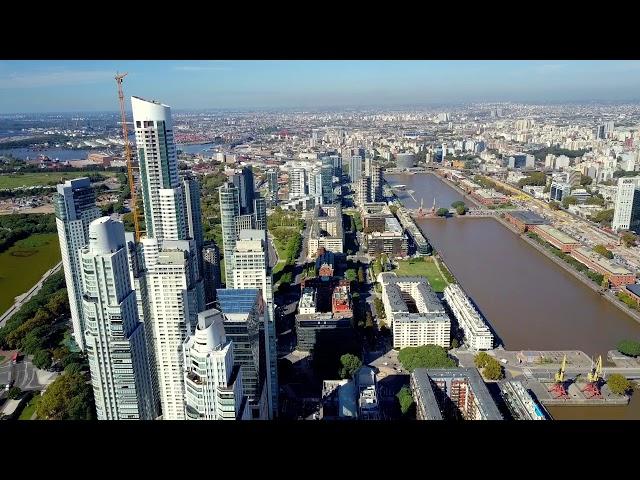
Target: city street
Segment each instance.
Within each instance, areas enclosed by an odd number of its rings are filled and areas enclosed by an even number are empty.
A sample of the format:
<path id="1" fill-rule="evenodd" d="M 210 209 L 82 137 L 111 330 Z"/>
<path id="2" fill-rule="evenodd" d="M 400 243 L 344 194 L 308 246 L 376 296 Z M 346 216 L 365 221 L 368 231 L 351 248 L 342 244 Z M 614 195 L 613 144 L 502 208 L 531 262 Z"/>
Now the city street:
<path id="1" fill-rule="evenodd" d="M 40 390 L 51 383 L 59 374 L 56 372 L 49 372 L 35 368 L 31 362 L 26 356 L 15 365 L 10 360 L 13 352 L 0 352 L 6 357 L 0 365 L 0 384 L 6 385 L 9 379 L 10 373 L 13 370 L 14 385 L 18 387 L 22 390 Z"/>

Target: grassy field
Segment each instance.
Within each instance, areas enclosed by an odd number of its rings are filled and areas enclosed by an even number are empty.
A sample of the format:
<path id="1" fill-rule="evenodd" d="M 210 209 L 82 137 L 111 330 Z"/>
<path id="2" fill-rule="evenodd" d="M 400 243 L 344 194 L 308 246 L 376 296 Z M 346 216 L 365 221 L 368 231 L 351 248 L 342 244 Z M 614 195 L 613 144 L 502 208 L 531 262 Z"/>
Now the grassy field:
<path id="1" fill-rule="evenodd" d="M 28 403 L 23 410 L 18 418 L 20 420 L 30 420 L 35 411 L 38 402 L 41 398 L 39 394 L 36 394 Z"/>
<path id="2" fill-rule="evenodd" d="M 54 185 L 70 179 L 82 177 L 97 172 L 44 172 L 40 173 L 8 174 L 0 175 L 0 189 L 15 188 L 21 187 Z M 102 175 L 107 176 L 115 176 L 116 172 L 98 172 Z"/>
<path id="3" fill-rule="evenodd" d="M 6 311 L 14 302 L 16 296 L 26 292 L 38 281 L 45 272 L 57 264 L 61 260 L 57 234 L 35 234 L 25 239 L 19 241 L 10 248 L 4 252 L 0 253 L 0 312 Z"/>
<path id="4" fill-rule="evenodd" d="M 399 276 L 423 276 L 427 278 L 431 286 L 435 292 L 442 292 L 448 283 L 440 273 L 436 265 L 433 257 L 424 257 L 421 259 L 416 259 L 401 261 L 399 263 L 399 268 L 393 271 Z"/>

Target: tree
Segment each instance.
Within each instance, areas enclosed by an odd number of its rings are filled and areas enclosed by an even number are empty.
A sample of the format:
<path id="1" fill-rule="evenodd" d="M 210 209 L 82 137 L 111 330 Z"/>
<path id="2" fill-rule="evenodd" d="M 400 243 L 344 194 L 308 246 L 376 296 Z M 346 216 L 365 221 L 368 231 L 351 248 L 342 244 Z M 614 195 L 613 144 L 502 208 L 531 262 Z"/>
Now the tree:
<path id="1" fill-rule="evenodd" d="M 479 352 L 474 358 L 474 362 L 475 366 L 479 369 L 484 368 L 492 357 L 485 352 Z"/>
<path id="2" fill-rule="evenodd" d="M 635 357 L 640 356 L 640 342 L 635 341 L 631 340 L 623 340 L 618 343 L 616 349 L 621 353 L 628 356 Z"/>
<path id="3" fill-rule="evenodd" d="M 634 233 L 629 231 L 626 231 L 622 233 L 622 239 L 626 247 L 630 247 L 636 244 L 637 237 Z"/>
<path id="4" fill-rule="evenodd" d="M 375 299 L 374 297 L 374 304 L 376 311 L 376 315 L 380 318 L 386 318 L 386 315 L 383 302 L 380 298 L 376 297 Z"/>
<path id="5" fill-rule="evenodd" d="M 346 269 L 345 275 L 346 279 L 350 281 L 355 281 L 357 277 L 357 274 L 355 269 L 348 269 L 347 271 Z"/>
<path id="6" fill-rule="evenodd" d="M 439 216 L 444 217 L 448 215 L 449 211 L 448 209 L 444 208 L 439 208 L 436 213 Z"/>
<path id="7" fill-rule="evenodd" d="M 565 197 L 562 200 L 562 204 L 565 209 L 569 207 L 569 205 L 573 205 L 577 204 L 577 198 L 573 196 L 570 195 Z"/>
<path id="8" fill-rule="evenodd" d="M 593 249 L 595 252 L 609 259 L 613 259 L 614 255 L 611 251 L 607 249 L 604 245 L 599 244 L 595 246 L 594 245 Z"/>
<path id="9" fill-rule="evenodd" d="M 93 397 L 91 387 L 87 382 L 83 374 L 76 373 L 65 373 L 60 376 L 50 385 L 42 396 L 36 408 L 36 414 L 38 419 L 50 420 L 89 420 L 95 418 L 95 408 L 93 404 Z"/>
<path id="10" fill-rule="evenodd" d="M 466 211 L 467 213 L 467 208 L 465 205 L 461 205 L 461 206 L 456 207 L 456 213 L 459 215 L 465 215 Z"/>
<path id="11" fill-rule="evenodd" d="M 358 280 L 360 283 L 364 283 L 365 281 L 364 268 L 362 267 L 361 266 L 358 270 Z"/>
<path id="12" fill-rule="evenodd" d="M 591 185 L 593 181 L 593 180 L 591 177 L 581 174 L 580 184 L 583 186 Z"/>
<path id="13" fill-rule="evenodd" d="M 7 394 L 9 399 L 14 399 L 14 400 L 19 398 L 22 392 L 20 388 L 16 386 L 10 388 Z"/>
<path id="14" fill-rule="evenodd" d="M 51 353 L 47 350 L 38 350 L 33 357 L 33 363 L 37 368 L 42 369 L 47 369 L 51 367 L 52 363 Z"/>
<path id="15" fill-rule="evenodd" d="M 340 371 L 340 375 L 342 379 L 348 379 L 352 378 L 355 373 L 362 365 L 362 361 L 356 356 L 352 354 L 345 354 L 340 357 L 340 362 L 342 366 Z"/>
<path id="16" fill-rule="evenodd" d="M 414 401 L 411 392 L 410 388 L 405 385 L 401 389 L 396 396 L 399 402 L 402 415 L 406 417 L 409 411 L 414 404 Z"/>
<path id="17" fill-rule="evenodd" d="M 490 357 L 491 359 L 483 369 L 483 375 L 488 379 L 493 380 L 497 380 L 502 379 L 504 375 L 502 367 L 500 363 L 494 358 Z"/>
<path id="18" fill-rule="evenodd" d="M 459 207 L 457 206 L 465 206 L 465 202 L 459 200 L 454 202 L 451 205 L 451 207 L 455 209 Z"/>
<path id="19" fill-rule="evenodd" d="M 624 395 L 631 390 L 631 385 L 630 381 L 626 379 L 622 374 L 614 374 L 609 375 L 607 380 L 607 384 L 612 393 L 619 395 Z"/>
<path id="20" fill-rule="evenodd" d="M 560 206 L 558 202 L 554 201 L 550 201 L 549 204 L 550 209 L 553 210 L 559 210 Z"/>
<path id="21" fill-rule="evenodd" d="M 451 348 L 458 348 L 460 345 L 459 341 L 455 338 L 451 340 Z"/>
<path id="22" fill-rule="evenodd" d="M 447 352 L 443 347 L 436 345 L 425 345 L 417 347 L 405 347 L 399 351 L 398 358 L 403 367 L 407 370 L 411 372 L 416 368 L 448 368 L 456 366 L 456 362 L 448 356 Z"/>

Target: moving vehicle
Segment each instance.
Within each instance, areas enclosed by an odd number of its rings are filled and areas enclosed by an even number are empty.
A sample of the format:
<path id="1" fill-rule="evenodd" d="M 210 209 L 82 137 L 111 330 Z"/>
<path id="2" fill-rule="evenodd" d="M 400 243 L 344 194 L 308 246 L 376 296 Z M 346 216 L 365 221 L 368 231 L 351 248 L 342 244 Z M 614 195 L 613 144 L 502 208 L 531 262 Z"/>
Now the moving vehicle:
<path id="1" fill-rule="evenodd" d="M 16 364 L 18 361 L 20 357 L 20 352 L 15 352 L 12 357 L 12 364 Z"/>

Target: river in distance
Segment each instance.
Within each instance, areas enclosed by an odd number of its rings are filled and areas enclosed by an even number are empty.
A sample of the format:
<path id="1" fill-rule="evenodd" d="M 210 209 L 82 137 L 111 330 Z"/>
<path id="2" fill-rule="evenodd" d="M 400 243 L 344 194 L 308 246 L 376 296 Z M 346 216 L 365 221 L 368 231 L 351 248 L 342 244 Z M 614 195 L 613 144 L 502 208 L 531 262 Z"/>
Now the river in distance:
<path id="1" fill-rule="evenodd" d="M 507 350 L 581 350 L 591 356 L 606 355 L 621 339 L 640 339 L 640 324 L 587 287 L 574 277 L 525 242 L 494 218 L 468 218 L 422 219 L 416 221 L 432 244 L 442 257 L 462 286 L 488 320 Z M 431 173 L 410 175 L 387 175 L 385 180 L 392 185 L 405 184 L 407 189 L 396 194 L 408 208 L 414 208 L 422 202 L 425 208 L 431 208 L 435 197 L 436 208 L 450 206 L 452 202 L 466 199 Z M 640 402 L 635 394 L 630 407 L 556 407 L 550 409 L 555 418 L 640 418 Z"/>

